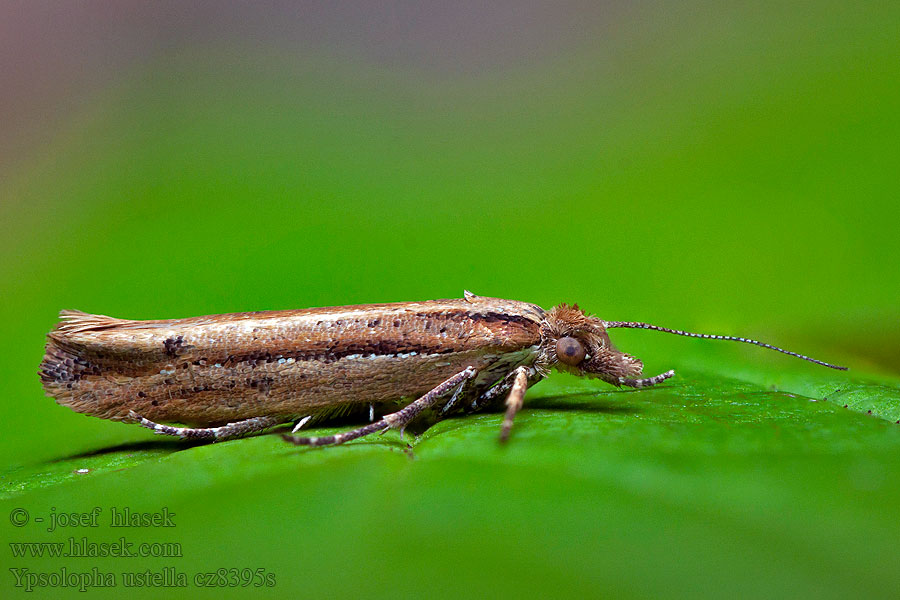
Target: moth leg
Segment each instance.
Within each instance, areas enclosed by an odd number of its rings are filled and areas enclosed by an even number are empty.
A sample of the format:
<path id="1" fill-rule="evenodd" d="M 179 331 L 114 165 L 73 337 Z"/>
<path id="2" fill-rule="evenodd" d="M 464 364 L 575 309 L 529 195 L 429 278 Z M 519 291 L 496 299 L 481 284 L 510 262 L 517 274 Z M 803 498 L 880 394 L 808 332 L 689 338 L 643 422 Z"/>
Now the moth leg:
<path id="1" fill-rule="evenodd" d="M 640 388 L 649 387 L 660 383 L 674 376 L 674 370 L 670 370 L 661 374 L 647 378 L 637 379 L 633 379 L 622 377 L 617 378 L 613 376 L 603 377 L 604 380 L 614 385 L 619 386 L 623 385 L 634 388 Z"/>
<path id="2" fill-rule="evenodd" d="M 503 380 L 486 391 L 473 401 L 470 406 L 473 411 L 477 410 L 490 404 L 498 398 L 509 392 L 514 385 L 518 369 L 511 371 Z M 534 366 L 527 367 L 528 373 L 528 388 L 544 378 L 543 376 Z"/>
<path id="3" fill-rule="evenodd" d="M 440 410 L 440 415 L 442 416 L 447 414 L 457 403 L 467 389 L 467 385 L 472 379 L 467 379 L 457 386 L 450 399 Z M 401 435 L 402 437 L 402 430 Z"/>
<path id="4" fill-rule="evenodd" d="M 526 390 L 528 386 L 529 367 L 521 366 L 514 370 L 515 375 L 512 386 L 506 401 L 507 410 L 503 421 L 499 440 L 502 443 L 507 441 L 513 425 L 513 421 L 516 414 L 522 407 Z"/>
<path id="5" fill-rule="evenodd" d="M 129 416 L 142 426 L 152 430 L 157 434 L 175 436 L 184 439 L 222 441 L 261 431 L 285 422 L 283 418 L 271 417 L 255 417 L 240 421 L 229 423 L 223 426 L 210 428 L 194 428 L 176 427 L 157 423 L 149 420 L 130 410 Z"/>
<path id="6" fill-rule="evenodd" d="M 298 420 L 290 433 L 295 433 L 302 428 L 312 419 L 312 415 L 308 415 Z"/>
<path id="7" fill-rule="evenodd" d="M 399 411 L 387 415 L 378 421 L 348 432 L 320 437 L 298 437 L 286 434 L 281 436 L 287 441 L 297 445 L 320 446 L 343 443 L 379 431 L 386 431 L 392 428 L 403 428 L 413 420 L 419 413 L 433 405 L 453 389 L 463 384 L 477 375 L 476 369 L 470 366 L 439 384 L 431 390 Z"/>

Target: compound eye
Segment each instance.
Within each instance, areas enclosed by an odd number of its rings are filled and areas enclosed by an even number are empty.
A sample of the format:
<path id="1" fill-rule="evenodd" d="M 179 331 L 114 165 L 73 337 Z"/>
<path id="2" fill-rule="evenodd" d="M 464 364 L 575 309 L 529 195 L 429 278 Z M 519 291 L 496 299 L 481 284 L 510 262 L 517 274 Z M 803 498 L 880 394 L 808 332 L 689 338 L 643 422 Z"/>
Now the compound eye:
<path id="1" fill-rule="evenodd" d="M 565 364 L 572 366 L 578 365 L 584 358 L 586 353 L 583 345 L 578 339 L 571 337 L 564 337 L 557 340 L 556 348 L 559 361 Z"/>

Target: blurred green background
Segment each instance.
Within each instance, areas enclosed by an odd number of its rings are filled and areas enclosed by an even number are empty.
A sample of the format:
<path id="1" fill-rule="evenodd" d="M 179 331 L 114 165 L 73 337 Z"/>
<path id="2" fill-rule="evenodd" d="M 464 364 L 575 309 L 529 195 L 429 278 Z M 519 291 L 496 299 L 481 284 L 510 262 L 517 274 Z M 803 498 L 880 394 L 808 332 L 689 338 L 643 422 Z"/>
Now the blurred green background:
<path id="1" fill-rule="evenodd" d="M 110 528 L 48 532 L 9 524 L 5 513 L 20 507 L 35 515 L 113 506 L 176 512 L 177 528 L 126 530 L 129 541 L 178 541 L 185 549 L 179 559 L 24 559 L 0 548 L 4 566 L 40 572 L 176 568 L 190 574 L 226 567 L 265 568 L 278 584 L 256 592 L 399 597 L 509 596 L 699 597 L 898 596 L 900 590 L 900 362 L 900 151 L 900 3 L 533 3 L 247 4 L 9 3 L 0 9 L 0 240 L 4 339 L 0 447 L 4 541 L 116 540 L 122 533 Z M 760 350 L 641 332 L 616 331 L 616 344 L 644 359 L 649 375 L 674 367 L 680 375 L 660 388 L 633 393 L 557 375 L 532 390 L 508 447 L 497 447 L 500 414 L 443 421 L 418 439 L 380 438 L 317 451 L 286 447 L 276 435 L 198 447 L 166 441 L 138 428 L 79 416 L 44 397 L 36 374 L 45 335 L 63 307 L 130 318 L 170 318 L 222 312 L 457 297 L 464 291 L 541 303 L 574 302 L 606 319 L 643 320 L 681 329 L 752 336 L 852 368 L 847 375 Z M 23 591 L 5 571 L 2 593 Z M 79 592 L 41 587 L 35 595 Z M 229 589 L 180 591 L 220 596 Z"/>

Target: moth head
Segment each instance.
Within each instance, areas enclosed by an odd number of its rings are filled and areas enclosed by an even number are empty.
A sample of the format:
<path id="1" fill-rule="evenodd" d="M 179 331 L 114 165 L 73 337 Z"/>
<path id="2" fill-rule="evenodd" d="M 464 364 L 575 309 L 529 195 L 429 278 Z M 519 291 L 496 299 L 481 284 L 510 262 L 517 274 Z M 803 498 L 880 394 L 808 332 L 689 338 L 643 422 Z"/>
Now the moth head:
<path id="1" fill-rule="evenodd" d="M 553 368 L 579 376 L 598 377 L 611 382 L 617 381 L 619 377 L 637 377 L 641 375 L 643 366 L 640 360 L 619 351 L 612 344 L 603 321 L 582 311 L 577 305 L 560 304 L 546 313 L 542 326 L 542 347 L 539 362 L 546 368 Z"/>
<path id="2" fill-rule="evenodd" d="M 546 373 L 551 367 L 581 376 L 597 377 L 614 385 L 628 385 L 632 387 L 643 387 L 655 384 L 672 376 L 674 370 L 646 379 L 633 379 L 641 376 L 643 365 L 641 361 L 630 355 L 618 351 L 610 341 L 607 330 L 614 328 L 627 328 L 659 331 L 687 337 L 733 341 L 759 346 L 833 369 L 847 371 L 847 367 L 836 365 L 752 339 L 727 335 L 694 333 L 641 322 L 623 321 L 605 321 L 587 314 L 575 305 L 561 304 L 546 312 L 541 325 L 541 348 L 535 365 Z"/>
<path id="3" fill-rule="evenodd" d="M 629 328 L 659 331 L 687 337 L 733 341 L 759 346 L 833 369 L 846 371 L 847 367 L 832 364 L 772 345 L 747 338 L 726 335 L 694 333 L 641 322 L 623 321 L 605 321 L 587 314 L 575 305 L 560 304 L 545 313 L 541 326 L 541 345 L 535 365 L 544 375 L 552 368 L 581 376 L 596 377 L 615 385 L 627 385 L 631 387 L 644 387 L 656 384 L 674 375 L 673 370 L 645 379 L 634 379 L 641 376 L 643 365 L 641 361 L 630 355 L 618 351 L 610 341 L 607 330 L 614 328 Z"/>

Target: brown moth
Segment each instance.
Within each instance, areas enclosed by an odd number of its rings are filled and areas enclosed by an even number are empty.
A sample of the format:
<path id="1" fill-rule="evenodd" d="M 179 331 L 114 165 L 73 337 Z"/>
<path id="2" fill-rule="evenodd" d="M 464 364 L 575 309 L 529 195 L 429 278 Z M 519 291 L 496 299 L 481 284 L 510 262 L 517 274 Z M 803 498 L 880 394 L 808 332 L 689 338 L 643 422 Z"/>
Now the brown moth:
<path id="1" fill-rule="evenodd" d="M 643 328 L 693 337 L 739 341 L 765 347 L 835 369 L 847 369 L 756 341 L 738 337 L 690 333 L 637 322 L 606 321 L 587 314 L 575 305 L 561 304 L 549 310 L 524 302 L 477 296 L 467 291 L 462 299 L 254 312 L 154 321 L 127 320 L 63 310 L 60 323 L 49 334 L 40 374 L 47 395 L 78 412 L 110 420 L 137 423 L 156 432 L 190 439 L 223 440 L 295 421 L 297 429 L 335 415 L 368 411 L 370 424 L 345 433 L 320 437 L 283 436 L 294 444 L 314 446 L 339 443 L 393 428 L 402 430 L 425 410 L 435 418 L 505 405 L 500 440 L 506 441 L 527 389 L 555 369 L 621 386 L 640 388 L 655 385 L 675 375 L 673 371 L 643 378 L 641 361 L 614 348 L 607 331 L 613 328 Z"/>

